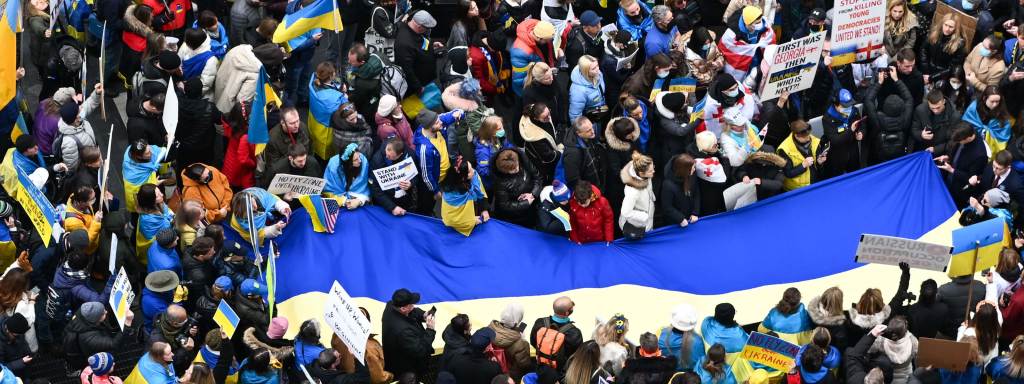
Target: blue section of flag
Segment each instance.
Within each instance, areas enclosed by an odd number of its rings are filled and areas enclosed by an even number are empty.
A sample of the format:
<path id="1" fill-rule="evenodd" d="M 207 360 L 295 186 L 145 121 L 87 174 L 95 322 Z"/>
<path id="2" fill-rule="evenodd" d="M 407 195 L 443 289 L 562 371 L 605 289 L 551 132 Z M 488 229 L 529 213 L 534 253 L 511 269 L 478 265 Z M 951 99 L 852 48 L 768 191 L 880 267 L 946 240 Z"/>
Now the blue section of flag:
<path id="1" fill-rule="evenodd" d="M 266 144 L 269 140 L 269 129 L 267 119 L 267 112 L 266 110 L 268 99 L 266 92 L 266 86 L 269 82 L 269 78 L 264 67 L 261 66 L 257 83 L 255 96 L 253 103 L 252 111 L 249 120 L 248 141 L 253 144 Z"/>
<path id="2" fill-rule="evenodd" d="M 975 241 L 981 242 L 977 248 L 983 248 L 987 246 L 997 244 L 1002 242 L 1004 233 L 1004 220 L 999 217 L 962 228 L 953 231 L 953 255 L 974 251 Z"/>
<path id="3" fill-rule="evenodd" d="M 341 230 L 332 235 L 316 234 L 305 210 L 295 211 L 283 235 L 276 239 L 283 256 L 278 261 L 277 301 L 281 302 L 306 292 L 328 292 L 334 279 L 342 282 L 353 297 L 366 297 L 386 302 L 396 288 L 404 287 L 421 292 L 424 303 L 473 299 L 543 295 L 583 288 L 598 288 L 629 284 L 702 295 L 721 294 L 773 284 L 786 284 L 833 275 L 862 266 L 851 257 L 863 232 L 917 239 L 954 215 L 956 209 L 929 154 L 921 152 L 755 203 L 741 210 L 710 216 L 686 228 L 671 226 L 655 230 L 640 242 L 619 240 L 610 244 L 577 245 L 560 238 L 496 220 L 477 226 L 470 237 L 446 229 L 438 219 L 412 215 L 397 218 L 377 207 L 365 207 L 338 217 Z M 808 219 L 807 212 L 828 212 L 826 217 Z M 822 249 L 828 249 L 834 257 L 822 257 Z M 850 191 L 856 191 L 856 198 L 850 198 Z"/>

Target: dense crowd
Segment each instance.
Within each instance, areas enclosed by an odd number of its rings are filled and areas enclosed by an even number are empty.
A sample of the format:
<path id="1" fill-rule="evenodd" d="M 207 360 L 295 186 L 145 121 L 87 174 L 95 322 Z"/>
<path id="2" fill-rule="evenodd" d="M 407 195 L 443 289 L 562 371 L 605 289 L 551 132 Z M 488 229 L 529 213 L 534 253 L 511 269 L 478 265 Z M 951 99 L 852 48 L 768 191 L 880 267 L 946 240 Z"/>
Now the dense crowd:
<path id="1" fill-rule="evenodd" d="M 4 382 L 46 380 L 30 374 L 40 352 L 66 361 L 66 374 L 84 383 L 119 383 L 113 354 L 141 344 L 144 351 L 127 383 L 326 383 L 564 384 L 815 383 L 1024 383 L 1024 290 L 1020 290 L 1022 263 L 1016 249 L 1024 245 L 1024 97 L 1024 0 L 965 0 L 948 2 L 955 11 L 938 16 L 936 0 L 885 1 L 884 40 L 853 64 L 834 65 L 830 48 L 833 0 L 758 1 L 748 0 L 581 0 L 337 1 L 340 32 L 321 23 L 281 42 L 278 33 L 297 29 L 293 17 L 331 0 L 64 0 L 26 0 L 19 52 L 28 50 L 17 81 L 41 86 L 37 99 L 22 91 L 0 115 L 4 128 L 24 116 L 23 134 L 0 138 L 8 162 L 23 178 L 5 181 L 0 207 L 0 264 L 9 265 L 0 280 L 0 360 Z M 850 305 L 836 286 L 808 300 L 790 287 L 757 329 L 800 346 L 793 368 L 781 371 L 739 356 L 751 332 L 735 321 L 737 309 L 727 302 L 702 315 L 685 303 L 673 309 L 662 330 L 631 331 L 623 313 L 601 319 L 588 341 L 573 322 L 573 300 L 563 296 L 528 329 L 522 305 L 510 305 L 493 320 L 456 315 L 441 333 L 444 348 L 431 369 L 437 332 L 434 312 L 415 307 L 421 296 L 405 288 L 395 292 L 382 314 L 363 313 L 384 331 L 369 339 L 361 362 L 337 336 L 325 347 L 327 332 L 310 311 L 310 320 L 275 317 L 264 274 L 271 254 L 253 255 L 280 234 L 306 198 L 292 191 L 274 195 L 267 190 L 278 174 L 324 178 L 324 194 L 346 211 L 374 205 L 398 217 L 411 213 L 436 217 L 466 237 L 493 218 L 586 244 L 624 237 L 640 242 L 653 227 L 699 225 L 699 218 L 732 209 L 723 192 L 738 184 L 752 185 L 761 200 L 914 152 L 930 152 L 966 224 L 1001 217 L 1016 239 L 981 282 L 966 274 L 948 282 L 924 281 L 917 295 L 908 292 L 910 270 L 904 264 L 898 290 L 887 303 L 879 289 L 869 289 Z M 825 38 L 811 87 L 763 101 L 758 91 L 766 79 L 765 48 L 819 33 Z M 966 371 L 916 365 L 919 337 L 959 340 L 971 346 Z M 18 186 L 40 191 L 57 209 L 59 235 L 48 241 L 13 191 Z M 121 327 L 108 303 L 116 276 L 107 266 L 123 267 L 138 296 Z M 418 176 L 386 186 L 371 172 L 410 161 Z M 232 336 L 214 321 L 220 302 L 228 302 L 241 320 Z M 111 120 L 123 113 L 126 139 L 109 137 L 100 110 Z M 84 73 L 101 51 L 104 84 Z M 294 321 L 303 321 L 292 339 L 284 335 Z"/>

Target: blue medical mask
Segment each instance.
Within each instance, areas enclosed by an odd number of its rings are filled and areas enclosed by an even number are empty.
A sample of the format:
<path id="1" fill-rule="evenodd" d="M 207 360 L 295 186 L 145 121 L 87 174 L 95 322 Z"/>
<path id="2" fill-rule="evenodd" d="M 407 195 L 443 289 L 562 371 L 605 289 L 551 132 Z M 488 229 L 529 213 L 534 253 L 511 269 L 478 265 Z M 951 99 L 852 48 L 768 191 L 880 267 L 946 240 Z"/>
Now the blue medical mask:
<path id="1" fill-rule="evenodd" d="M 504 129 L 503 131 L 503 129 L 496 132 L 495 135 L 498 138 L 504 138 L 506 134 Z"/>
<path id="2" fill-rule="evenodd" d="M 734 97 L 738 96 L 740 90 L 736 89 L 735 90 L 722 92 L 724 93 L 723 94 L 729 97 Z"/>
<path id="3" fill-rule="evenodd" d="M 671 71 L 660 71 L 657 73 L 657 77 L 660 78 L 665 78 L 669 76 L 670 72 Z"/>
<path id="4" fill-rule="evenodd" d="M 983 46 L 980 46 L 978 52 L 980 56 L 985 57 L 990 57 L 992 53 L 989 49 Z"/>
<path id="5" fill-rule="evenodd" d="M 705 53 L 709 52 L 712 46 L 712 44 L 705 44 L 702 48 L 703 52 Z"/>
<path id="6" fill-rule="evenodd" d="M 975 5 L 971 2 L 968 0 L 961 0 L 961 4 L 963 9 L 967 11 L 972 11 Z"/>

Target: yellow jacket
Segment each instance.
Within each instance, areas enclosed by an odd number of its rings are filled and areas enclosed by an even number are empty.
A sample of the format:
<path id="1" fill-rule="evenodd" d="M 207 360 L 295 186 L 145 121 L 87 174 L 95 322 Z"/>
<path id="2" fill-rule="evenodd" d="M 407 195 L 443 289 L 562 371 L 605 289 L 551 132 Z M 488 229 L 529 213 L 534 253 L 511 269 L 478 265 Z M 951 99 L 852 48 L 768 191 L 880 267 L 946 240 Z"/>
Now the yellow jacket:
<path id="1" fill-rule="evenodd" d="M 82 229 L 87 231 L 89 240 L 89 245 L 87 249 L 87 254 L 94 254 L 99 245 L 101 226 L 101 221 L 95 220 L 93 214 L 82 212 L 74 208 L 69 198 L 66 205 L 67 209 L 64 221 L 64 227 L 65 231 L 70 232 L 76 230 Z"/>

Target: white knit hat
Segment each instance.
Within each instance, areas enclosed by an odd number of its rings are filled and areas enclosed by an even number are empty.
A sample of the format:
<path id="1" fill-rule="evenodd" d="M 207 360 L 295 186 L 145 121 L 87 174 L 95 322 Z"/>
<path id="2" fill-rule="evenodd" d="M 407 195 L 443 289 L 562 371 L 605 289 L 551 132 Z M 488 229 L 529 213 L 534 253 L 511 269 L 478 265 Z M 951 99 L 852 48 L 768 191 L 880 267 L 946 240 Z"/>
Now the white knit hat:
<path id="1" fill-rule="evenodd" d="M 395 108 L 397 104 L 397 100 L 395 96 L 391 95 L 385 95 L 380 98 L 377 111 L 377 114 L 383 117 L 389 116 Z"/>
<path id="2" fill-rule="evenodd" d="M 690 304 L 680 304 L 673 309 L 671 321 L 672 327 L 681 331 L 690 331 L 695 328 L 697 321 L 697 316 L 696 311 Z"/>
<path id="3" fill-rule="evenodd" d="M 715 134 L 709 131 L 705 130 L 697 134 L 695 139 L 698 149 L 705 152 L 710 152 L 711 148 L 717 143 L 717 138 L 716 140 Z"/>

